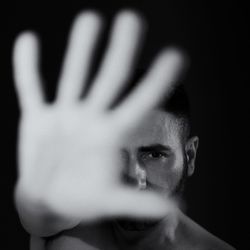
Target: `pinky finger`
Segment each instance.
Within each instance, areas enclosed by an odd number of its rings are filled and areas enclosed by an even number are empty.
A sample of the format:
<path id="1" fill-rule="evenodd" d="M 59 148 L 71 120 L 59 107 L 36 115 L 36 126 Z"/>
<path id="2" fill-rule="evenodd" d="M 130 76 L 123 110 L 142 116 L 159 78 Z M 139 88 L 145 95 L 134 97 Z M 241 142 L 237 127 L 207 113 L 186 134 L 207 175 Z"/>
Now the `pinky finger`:
<path id="1" fill-rule="evenodd" d="M 13 56 L 13 66 L 14 80 L 18 98 L 20 107 L 22 111 L 32 110 L 42 105 L 43 101 L 43 94 L 41 88 L 41 81 L 39 69 L 39 62 L 38 58 L 39 50 L 39 46 L 37 37 L 33 33 L 29 32 L 25 32 L 20 35 L 16 40 L 14 45 Z"/>

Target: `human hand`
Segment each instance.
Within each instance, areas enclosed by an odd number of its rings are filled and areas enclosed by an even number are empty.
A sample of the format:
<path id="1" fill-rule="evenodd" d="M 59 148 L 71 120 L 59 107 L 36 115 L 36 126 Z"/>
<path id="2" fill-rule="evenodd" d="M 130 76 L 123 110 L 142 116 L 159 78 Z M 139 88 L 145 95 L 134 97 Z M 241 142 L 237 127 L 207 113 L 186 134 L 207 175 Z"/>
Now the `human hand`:
<path id="1" fill-rule="evenodd" d="M 136 14 L 128 11 L 124 11 L 118 15 L 115 21 L 109 45 L 100 68 L 92 83 L 90 91 L 84 99 L 80 99 L 81 90 L 86 83 L 91 63 L 92 56 L 101 26 L 101 19 L 97 14 L 89 12 L 82 13 L 76 19 L 71 32 L 67 52 L 59 80 L 56 98 L 52 104 L 46 103 L 41 89 L 42 81 L 39 74 L 38 59 L 38 40 L 34 33 L 29 32 L 21 34 L 15 43 L 13 60 L 15 82 L 21 110 L 21 116 L 19 128 L 18 158 L 19 172 L 17 192 L 22 194 L 26 200 L 31 200 L 35 203 L 44 205 L 59 215 L 75 222 L 94 220 L 98 218 L 123 215 L 137 217 L 161 217 L 174 207 L 171 202 L 164 201 L 159 195 L 145 191 L 143 192 L 133 189 L 121 183 L 120 178 L 122 167 L 119 150 L 124 140 L 129 133 L 157 103 L 162 96 L 170 92 L 183 64 L 182 54 L 175 50 L 165 50 L 161 52 L 136 89 L 121 103 L 111 110 L 107 109 L 132 74 L 133 63 L 136 51 L 139 45 L 139 39 L 143 24 Z"/>

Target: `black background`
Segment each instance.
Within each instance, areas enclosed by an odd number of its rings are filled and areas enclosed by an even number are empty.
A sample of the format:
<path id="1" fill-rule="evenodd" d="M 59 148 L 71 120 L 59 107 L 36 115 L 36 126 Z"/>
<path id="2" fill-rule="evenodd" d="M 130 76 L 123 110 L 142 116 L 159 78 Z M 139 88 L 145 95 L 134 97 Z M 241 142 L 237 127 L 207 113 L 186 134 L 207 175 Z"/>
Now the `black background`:
<path id="1" fill-rule="evenodd" d="M 56 5 L 36 2 L 29 4 L 24 2 L 9 4 L 1 9 L 2 25 L 1 34 L 2 50 L 1 54 L 4 61 L 1 86 L 2 116 L 1 123 L 4 127 L 2 130 L 3 162 L 1 178 L 1 211 L 1 245 L 5 245 L 4 249 L 28 249 L 28 234 L 21 228 L 13 203 L 13 190 L 16 177 L 16 170 L 15 147 L 17 123 L 19 112 L 16 97 L 13 86 L 11 63 L 11 57 L 13 42 L 18 33 L 25 30 L 34 30 L 40 35 L 42 46 L 42 69 L 46 82 L 46 87 L 53 93 L 71 22 L 76 14 L 85 9 L 97 9 L 106 19 L 107 31 L 115 13 L 123 7 L 127 7 L 140 11 L 146 19 L 148 24 L 148 30 L 139 64 L 146 68 L 154 56 L 159 50 L 168 45 L 176 45 L 184 49 L 190 57 L 191 64 L 186 77 L 187 88 L 191 103 L 193 120 L 193 130 L 200 138 L 200 144 L 195 174 L 188 183 L 187 192 L 188 214 L 196 221 L 209 231 L 236 247 L 241 245 L 237 240 L 239 231 L 234 222 L 237 217 L 235 210 L 235 197 L 239 194 L 236 190 L 236 174 L 248 166 L 244 162 L 243 150 L 246 144 L 246 136 L 243 126 L 246 113 L 242 108 L 246 108 L 247 100 L 244 96 L 247 89 L 247 76 L 246 66 L 248 58 L 247 50 L 247 38 L 248 28 L 246 18 L 249 12 L 244 5 L 238 1 L 215 2 L 211 1 L 150 1 L 70 1 Z"/>

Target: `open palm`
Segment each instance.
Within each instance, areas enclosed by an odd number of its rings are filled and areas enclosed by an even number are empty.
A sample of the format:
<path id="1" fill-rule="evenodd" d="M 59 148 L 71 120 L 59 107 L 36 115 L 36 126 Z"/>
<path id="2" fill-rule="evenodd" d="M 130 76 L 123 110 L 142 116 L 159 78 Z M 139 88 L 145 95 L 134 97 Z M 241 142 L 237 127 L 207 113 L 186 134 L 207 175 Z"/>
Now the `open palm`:
<path id="1" fill-rule="evenodd" d="M 21 189 L 25 199 L 43 202 L 54 212 L 68 218 L 73 218 L 77 221 L 86 221 L 103 217 L 124 215 L 131 216 L 162 216 L 170 209 L 171 203 L 164 202 L 157 194 L 146 192 L 141 192 L 125 185 L 120 180 L 122 168 L 119 151 L 126 136 L 158 102 L 160 98 L 171 90 L 182 65 L 182 58 L 178 51 L 169 49 L 161 52 L 133 92 L 122 102 L 111 110 L 108 108 L 121 91 L 131 75 L 136 51 L 139 45 L 139 39 L 143 24 L 136 14 L 128 11 L 124 11 L 118 15 L 115 21 L 108 47 L 98 72 L 91 85 L 91 89 L 86 97 L 81 99 L 80 94 L 86 83 L 97 38 L 101 28 L 101 19 L 97 14 L 90 12 L 81 13 L 76 19 L 71 32 L 67 51 L 59 79 L 57 95 L 53 103 L 46 103 L 41 88 L 42 81 L 39 75 L 38 58 L 38 39 L 33 33 L 27 32 L 20 35 L 15 44 L 13 61 L 15 81 L 21 109 L 18 150 L 19 176 L 17 189 Z"/>

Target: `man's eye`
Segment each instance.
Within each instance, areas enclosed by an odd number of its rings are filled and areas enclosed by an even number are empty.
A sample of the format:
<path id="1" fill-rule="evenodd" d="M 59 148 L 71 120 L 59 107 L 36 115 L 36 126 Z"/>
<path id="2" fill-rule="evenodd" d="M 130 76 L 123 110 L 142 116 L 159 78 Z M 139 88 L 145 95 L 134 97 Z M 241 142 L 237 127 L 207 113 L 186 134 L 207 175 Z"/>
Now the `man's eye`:
<path id="1" fill-rule="evenodd" d="M 160 152 L 154 151 L 156 152 L 148 152 L 143 154 L 142 157 L 144 159 L 151 159 L 155 160 L 160 159 L 165 159 L 167 156 L 168 155 L 164 152 Z"/>

